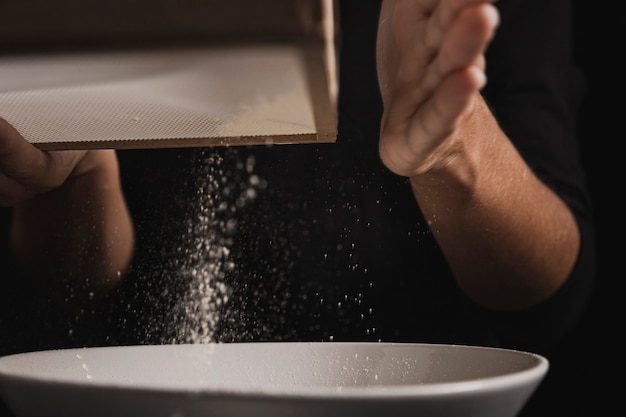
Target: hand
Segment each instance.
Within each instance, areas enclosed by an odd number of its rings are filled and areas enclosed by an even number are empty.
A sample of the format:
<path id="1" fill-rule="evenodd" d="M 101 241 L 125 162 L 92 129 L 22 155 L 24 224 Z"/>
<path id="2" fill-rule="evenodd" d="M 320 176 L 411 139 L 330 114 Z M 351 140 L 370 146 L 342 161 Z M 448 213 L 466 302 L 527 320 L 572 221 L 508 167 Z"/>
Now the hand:
<path id="1" fill-rule="evenodd" d="M 80 165 L 87 155 L 88 151 L 65 151 L 47 152 L 41 151 L 24 139 L 8 122 L 0 117 L 0 206 L 15 206 L 33 198 L 38 195 L 54 189 L 64 184 L 71 175 L 78 175 L 88 169 Z"/>
<path id="2" fill-rule="evenodd" d="M 460 287 L 471 299 L 487 308 L 499 310 L 517 310 L 530 307 L 551 296 L 566 282 L 578 256 L 580 236 L 573 214 L 557 194 L 537 177 L 503 131 L 479 92 L 486 82 L 484 53 L 499 22 L 499 15 L 491 0 L 382 0 L 377 49 L 378 74 L 384 108 L 381 126 L 379 149 L 381 159 L 392 172 L 407 177 L 419 206 Z"/>
<path id="3" fill-rule="evenodd" d="M 13 207 L 11 234 L 12 251 L 24 274 L 46 286 L 62 300 L 68 298 L 67 291 L 74 295 L 115 288 L 130 264 L 134 246 L 134 231 L 131 217 L 126 205 L 119 179 L 117 158 L 114 150 L 103 150 L 41 151 L 27 141 L 7 122 L 0 118 L 0 206 Z"/>
<path id="4" fill-rule="evenodd" d="M 462 137 L 456 133 L 464 115 L 471 113 L 478 90 L 485 84 L 485 62 L 483 53 L 493 35 L 499 20 L 498 12 L 489 0 L 383 0 L 379 25 L 377 52 L 378 74 L 384 108 L 380 141 L 380 156 L 385 165 L 393 172 L 408 177 L 424 172 L 439 162 L 445 162 L 452 145 Z"/>

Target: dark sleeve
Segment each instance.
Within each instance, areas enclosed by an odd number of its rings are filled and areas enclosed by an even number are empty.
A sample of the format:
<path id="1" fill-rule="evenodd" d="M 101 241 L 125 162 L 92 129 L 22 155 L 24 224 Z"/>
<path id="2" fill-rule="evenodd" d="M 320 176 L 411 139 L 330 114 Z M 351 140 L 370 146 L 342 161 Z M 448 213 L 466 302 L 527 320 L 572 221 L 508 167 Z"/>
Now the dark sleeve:
<path id="1" fill-rule="evenodd" d="M 582 237 L 581 248 L 577 262 L 567 282 L 556 295 L 532 310 L 513 314 L 493 314 L 493 319 L 503 340 L 513 345 L 524 346 L 537 350 L 555 341 L 574 326 L 584 311 L 592 291 L 595 272 L 595 250 L 592 208 L 579 151 L 578 118 L 586 87 L 584 75 L 575 64 L 573 56 L 572 7 L 570 0 L 502 0 L 496 3 L 501 13 L 501 22 L 496 35 L 487 52 L 487 67 L 488 85 L 484 91 L 485 98 L 492 107 L 503 129 L 536 174 L 558 193 L 571 209 L 576 218 Z"/>

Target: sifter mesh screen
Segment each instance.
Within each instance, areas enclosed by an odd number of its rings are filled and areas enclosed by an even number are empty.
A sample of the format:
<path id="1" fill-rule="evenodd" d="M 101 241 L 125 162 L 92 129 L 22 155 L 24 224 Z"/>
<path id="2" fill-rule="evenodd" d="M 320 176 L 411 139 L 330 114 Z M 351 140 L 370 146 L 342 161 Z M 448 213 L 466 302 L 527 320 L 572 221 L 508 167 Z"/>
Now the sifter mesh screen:
<path id="1" fill-rule="evenodd" d="M 141 147 L 157 142 L 161 146 L 179 146 L 184 145 L 246 143 L 275 143 L 319 140 L 319 133 L 316 128 L 315 111 L 310 95 L 306 59 L 300 47 L 285 45 L 222 47 L 207 48 L 67 54 L 0 56 L 0 115 L 16 127 L 27 140 L 44 148 Z"/>

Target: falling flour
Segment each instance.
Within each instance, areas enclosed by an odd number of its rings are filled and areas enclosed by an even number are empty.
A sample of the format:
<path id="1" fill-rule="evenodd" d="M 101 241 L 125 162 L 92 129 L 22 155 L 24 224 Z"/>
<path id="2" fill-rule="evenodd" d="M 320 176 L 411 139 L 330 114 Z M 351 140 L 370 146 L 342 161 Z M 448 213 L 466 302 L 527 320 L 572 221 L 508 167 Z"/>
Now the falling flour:
<path id="1" fill-rule="evenodd" d="M 178 293 L 168 323 L 168 334 L 173 336 L 172 343 L 207 343 L 215 341 L 215 332 L 232 291 L 230 287 L 225 281 L 226 275 L 237 267 L 231 256 L 232 241 L 238 225 L 235 213 L 256 198 L 258 190 L 265 187 L 264 181 L 254 174 L 255 159 L 251 157 L 237 164 L 235 174 L 226 171 L 223 165 L 223 157 L 218 154 L 207 151 L 197 165 L 193 174 L 198 183 L 198 189 L 187 219 L 183 239 L 184 245 L 178 249 L 178 256 L 176 261 L 177 279 L 184 283 L 182 290 Z"/>
<path id="2" fill-rule="evenodd" d="M 320 189 L 304 190 L 300 188 L 286 192 L 279 184 L 268 186 L 269 181 L 258 174 L 265 169 L 239 147 L 200 150 L 190 173 L 185 172 L 188 181 L 184 199 L 172 201 L 172 205 L 183 207 L 184 219 L 176 217 L 159 228 L 147 221 L 148 232 L 155 233 L 150 258 L 162 261 L 137 272 L 140 278 L 125 311 L 137 322 L 122 326 L 142 343 L 200 343 L 274 340 L 340 340 L 345 334 L 356 335 L 368 340 L 379 340 L 379 332 L 371 303 L 377 290 L 372 285 L 367 259 L 360 255 L 359 236 L 352 231 L 359 227 L 367 230 L 372 222 L 362 219 L 351 184 L 328 182 L 321 189 L 326 195 L 318 196 Z M 322 231 L 335 222 L 339 218 L 344 226 L 328 235 Z M 160 238 L 172 235 L 174 239 Z"/>

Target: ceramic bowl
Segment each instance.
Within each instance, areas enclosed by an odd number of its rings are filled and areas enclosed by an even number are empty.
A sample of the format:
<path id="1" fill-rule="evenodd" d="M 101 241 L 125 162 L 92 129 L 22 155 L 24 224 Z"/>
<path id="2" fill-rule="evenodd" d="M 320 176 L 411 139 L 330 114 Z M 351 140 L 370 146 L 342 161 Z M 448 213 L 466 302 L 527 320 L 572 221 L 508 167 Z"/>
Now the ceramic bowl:
<path id="1" fill-rule="evenodd" d="M 283 417 L 380 416 L 515 417 L 547 374 L 549 363 L 543 356 L 527 352 L 474 346 L 396 343 L 352 343 L 330 342 L 308 343 L 266 342 L 175 345 L 152 345 L 80 348 L 15 354 L 0 358 L 0 393 L 17 417 L 112 417 L 241 417 L 262 416 Z"/>

